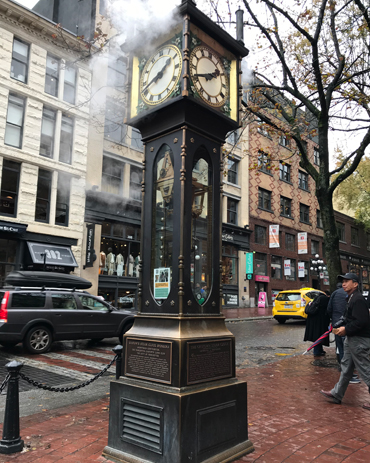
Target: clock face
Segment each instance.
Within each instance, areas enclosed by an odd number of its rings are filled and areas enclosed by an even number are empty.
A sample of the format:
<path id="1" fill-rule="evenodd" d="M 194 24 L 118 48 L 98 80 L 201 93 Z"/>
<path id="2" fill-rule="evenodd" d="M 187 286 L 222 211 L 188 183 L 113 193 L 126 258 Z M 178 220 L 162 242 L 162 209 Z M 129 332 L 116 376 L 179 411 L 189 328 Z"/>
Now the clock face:
<path id="1" fill-rule="evenodd" d="M 225 104 L 229 93 L 229 81 L 220 57 L 209 47 L 200 45 L 194 48 L 190 56 L 190 72 L 194 86 L 200 97 L 208 104 L 215 107 L 219 107 Z"/>
<path id="2" fill-rule="evenodd" d="M 149 105 L 156 105 L 161 103 L 169 97 L 179 82 L 182 66 L 182 59 L 180 50 L 176 46 L 168 44 L 161 47 L 148 59 L 142 72 L 140 82 L 140 94 L 143 101 Z"/>

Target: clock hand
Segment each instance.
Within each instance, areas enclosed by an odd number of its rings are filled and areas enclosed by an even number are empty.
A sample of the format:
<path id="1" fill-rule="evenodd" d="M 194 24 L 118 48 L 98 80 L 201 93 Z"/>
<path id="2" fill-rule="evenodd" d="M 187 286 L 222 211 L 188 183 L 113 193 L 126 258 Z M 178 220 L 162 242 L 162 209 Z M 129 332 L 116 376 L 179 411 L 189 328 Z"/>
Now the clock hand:
<path id="1" fill-rule="evenodd" d="M 202 73 L 195 74 L 193 75 L 199 77 L 203 77 L 207 80 L 206 81 L 212 80 L 212 79 L 217 77 L 215 72 L 213 73 L 206 73 L 202 74 Z"/>
<path id="2" fill-rule="evenodd" d="M 171 58 L 168 58 L 165 63 L 161 70 L 159 71 L 158 72 L 154 78 L 148 83 L 142 91 L 143 92 L 154 83 L 158 81 L 159 79 L 163 77 L 163 73 L 167 67 L 171 62 Z"/>

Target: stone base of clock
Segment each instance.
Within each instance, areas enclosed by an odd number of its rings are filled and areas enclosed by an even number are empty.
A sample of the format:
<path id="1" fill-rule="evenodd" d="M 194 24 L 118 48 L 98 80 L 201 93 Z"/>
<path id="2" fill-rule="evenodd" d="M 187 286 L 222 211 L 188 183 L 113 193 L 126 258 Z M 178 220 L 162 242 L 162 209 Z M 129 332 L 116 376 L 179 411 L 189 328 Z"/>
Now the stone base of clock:
<path id="1" fill-rule="evenodd" d="M 206 463 L 223 463 L 230 462 L 254 450 L 253 445 L 248 438 L 247 407 L 247 384 L 234 378 L 230 379 L 206 383 L 201 385 L 182 388 L 169 387 L 129 378 L 121 378 L 111 383 L 108 445 L 104 448 L 103 455 L 110 460 L 125 463 Z"/>

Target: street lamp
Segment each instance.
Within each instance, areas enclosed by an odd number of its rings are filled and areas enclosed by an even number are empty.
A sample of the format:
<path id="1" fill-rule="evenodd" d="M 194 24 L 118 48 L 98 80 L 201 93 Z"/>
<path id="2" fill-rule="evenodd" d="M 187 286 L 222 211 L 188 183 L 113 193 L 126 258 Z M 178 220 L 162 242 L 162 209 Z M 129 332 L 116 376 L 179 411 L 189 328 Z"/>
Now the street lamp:
<path id="1" fill-rule="evenodd" d="M 319 254 L 315 254 L 314 259 L 311 259 L 311 264 L 310 269 L 311 271 L 316 273 L 315 277 L 316 276 L 318 280 L 318 288 L 320 291 L 320 281 L 322 277 L 320 275 L 321 272 L 326 270 L 327 267 L 324 265 L 324 261 L 321 259 L 320 258 Z"/>

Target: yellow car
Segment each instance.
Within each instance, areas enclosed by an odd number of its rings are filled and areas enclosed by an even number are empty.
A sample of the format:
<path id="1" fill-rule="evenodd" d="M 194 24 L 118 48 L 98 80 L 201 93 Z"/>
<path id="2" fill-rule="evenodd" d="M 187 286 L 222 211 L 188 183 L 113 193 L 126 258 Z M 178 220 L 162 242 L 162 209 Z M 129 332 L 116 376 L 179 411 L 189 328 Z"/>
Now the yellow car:
<path id="1" fill-rule="evenodd" d="M 291 290 L 279 291 L 273 304 L 272 315 L 279 323 L 283 324 L 289 319 L 295 319 L 302 320 L 307 318 L 307 314 L 305 314 L 305 307 L 308 302 L 313 299 L 319 294 L 324 292 L 311 288 L 303 288 L 296 290 Z"/>

